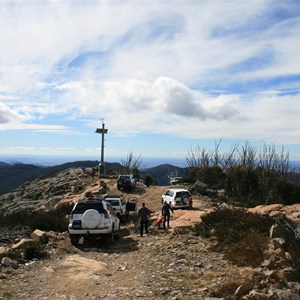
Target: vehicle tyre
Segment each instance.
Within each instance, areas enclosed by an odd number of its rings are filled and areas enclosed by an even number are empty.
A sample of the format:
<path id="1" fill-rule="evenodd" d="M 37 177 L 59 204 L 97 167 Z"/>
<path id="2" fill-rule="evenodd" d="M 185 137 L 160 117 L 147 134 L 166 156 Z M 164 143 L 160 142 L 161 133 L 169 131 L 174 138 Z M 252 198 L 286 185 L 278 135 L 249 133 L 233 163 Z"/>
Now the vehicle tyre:
<path id="1" fill-rule="evenodd" d="M 79 235 L 70 235 L 71 244 L 75 246 L 77 246 L 79 241 L 79 237 L 80 239 Z"/>
<path id="2" fill-rule="evenodd" d="M 184 205 L 187 205 L 188 203 L 188 198 L 184 198 L 182 201 Z"/>
<path id="3" fill-rule="evenodd" d="M 112 243 L 115 241 L 115 233 L 116 235 L 115 231 L 114 224 L 111 231 L 111 233 L 108 233 L 105 238 L 107 242 Z"/>
<path id="4" fill-rule="evenodd" d="M 84 228 L 93 229 L 95 228 L 100 225 L 101 219 L 100 215 L 98 211 L 94 209 L 89 209 L 85 211 L 82 217 L 82 227 Z"/>
<path id="5" fill-rule="evenodd" d="M 114 232 L 114 240 L 118 240 L 120 237 L 120 225 L 117 231 L 116 229 Z"/>

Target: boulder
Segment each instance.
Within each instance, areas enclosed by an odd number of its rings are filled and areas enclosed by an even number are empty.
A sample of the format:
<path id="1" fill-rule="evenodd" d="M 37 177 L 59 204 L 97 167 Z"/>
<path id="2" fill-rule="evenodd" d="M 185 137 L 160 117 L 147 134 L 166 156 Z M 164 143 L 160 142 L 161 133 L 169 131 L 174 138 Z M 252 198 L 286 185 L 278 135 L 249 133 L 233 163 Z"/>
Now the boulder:
<path id="1" fill-rule="evenodd" d="M 7 251 L 6 247 L 0 247 L 0 259 L 4 257 L 6 255 Z"/>
<path id="2" fill-rule="evenodd" d="M 46 244 L 48 241 L 48 237 L 46 233 L 45 232 L 38 229 L 37 229 L 31 234 L 31 238 L 39 243 L 44 244 Z"/>
<path id="3" fill-rule="evenodd" d="M 8 257 L 3 257 L 1 261 L 1 265 L 4 267 L 10 267 L 16 269 L 18 268 L 18 262 Z"/>
<path id="4" fill-rule="evenodd" d="M 270 244 L 272 244 L 275 250 L 280 249 L 282 249 L 285 245 L 285 240 L 282 238 L 273 238 L 270 242 Z"/>
<path id="5" fill-rule="evenodd" d="M 287 241 L 295 238 L 295 232 L 290 228 L 280 224 L 273 224 L 270 230 L 270 238 L 273 239 L 277 238 L 281 238 Z"/>
<path id="6" fill-rule="evenodd" d="M 39 244 L 36 240 L 32 239 L 20 239 L 22 240 L 17 243 L 11 246 L 13 247 L 10 248 L 14 249 L 18 249 L 18 250 L 22 249 L 35 248 L 39 246 Z"/>

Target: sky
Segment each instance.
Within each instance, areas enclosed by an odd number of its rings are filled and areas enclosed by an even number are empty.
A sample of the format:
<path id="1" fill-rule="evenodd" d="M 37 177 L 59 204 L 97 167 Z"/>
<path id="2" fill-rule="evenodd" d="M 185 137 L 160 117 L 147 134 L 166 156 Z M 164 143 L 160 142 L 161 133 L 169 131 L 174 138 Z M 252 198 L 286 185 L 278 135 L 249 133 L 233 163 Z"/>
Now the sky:
<path id="1" fill-rule="evenodd" d="M 183 158 L 198 147 L 213 151 L 216 141 L 222 140 L 220 149 L 225 152 L 235 144 L 249 143 L 259 149 L 266 144 L 273 144 L 289 153 L 291 159 L 300 160 L 300 0 L 202 0 L 146 1 L 142 0 L 120 1 L 8 1 L 0 0 L 0 155 L 46 155 L 90 157 L 100 159 L 101 149 L 101 135 L 94 132 L 104 124 L 108 131 L 105 137 L 105 157 L 125 157 L 131 152 L 142 157 Z"/>

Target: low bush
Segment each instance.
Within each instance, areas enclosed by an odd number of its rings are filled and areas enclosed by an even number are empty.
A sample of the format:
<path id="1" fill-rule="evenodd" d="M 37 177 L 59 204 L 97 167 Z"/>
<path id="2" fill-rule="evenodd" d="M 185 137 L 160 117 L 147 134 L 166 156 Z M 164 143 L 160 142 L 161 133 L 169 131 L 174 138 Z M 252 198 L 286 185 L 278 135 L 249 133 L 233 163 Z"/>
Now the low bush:
<path id="1" fill-rule="evenodd" d="M 300 237 L 294 236 L 296 224 L 285 216 L 273 218 L 268 215 L 263 215 L 251 213 L 245 209 L 239 208 L 231 208 L 232 207 L 220 207 L 201 217 L 202 222 L 196 224 L 194 228 L 194 233 L 205 238 L 214 237 L 218 242 L 212 250 L 224 252 L 224 257 L 239 266 L 248 266 L 255 267 L 259 266 L 264 259 L 264 252 L 268 246 L 270 230 L 273 224 L 280 224 L 286 227 L 291 231 L 293 236 L 285 241 L 285 251 L 290 253 L 292 258 L 290 264 L 297 276 L 300 275 Z"/>
<path id="2" fill-rule="evenodd" d="M 68 221 L 67 214 L 69 214 L 71 210 L 71 206 L 66 205 L 59 208 L 60 209 L 45 211 L 29 211 L 25 210 L 19 211 L 2 216 L 0 223 L 0 227 L 13 228 L 17 226 L 28 226 L 33 230 L 38 229 L 48 231 L 52 230 L 54 231 L 63 232 L 67 230 L 68 225 Z"/>
<path id="3" fill-rule="evenodd" d="M 266 248 L 269 240 L 268 236 L 262 234 L 258 232 L 254 232 L 249 234 L 237 242 L 233 244 L 224 251 L 225 255 L 224 257 L 240 267 L 245 266 L 257 267 L 263 262 L 264 258 L 264 251 Z"/>
<path id="4" fill-rule="evenodd" d="M 267 215 L 262 216 L 258 214 L 249 213 L 246 209 L 238 208 L 223 207 L 219 207 L 213 211 L 201 217 L 202 222 L 195 225 L 194 229 L 196 234 L 200 235 L 207 238 L 213 236 L 215 236 L 220 243 L 227 245 L 237 242 L 244 238 L 251 233 L 256 233 L 256 232 L 268 235 L 270 228 L 274 222 L 272 218 Z"/>
<path id="5" fill-rule="evenodd" d="M 245 209 L 240 208 L 220 207 L 200 218 L 202 222 L 195 225 L 194 229 L 196 234 L 206 238 L 215 237 L 218 243 L 214 248 L 215 251 L 223 251 L 225 254 L 225 258 L 240 266 L 257 266 L 263 261 L 263 253 L 266 248 L 270 229 L 274 221 L 271 217 L 250 213 Z"/>

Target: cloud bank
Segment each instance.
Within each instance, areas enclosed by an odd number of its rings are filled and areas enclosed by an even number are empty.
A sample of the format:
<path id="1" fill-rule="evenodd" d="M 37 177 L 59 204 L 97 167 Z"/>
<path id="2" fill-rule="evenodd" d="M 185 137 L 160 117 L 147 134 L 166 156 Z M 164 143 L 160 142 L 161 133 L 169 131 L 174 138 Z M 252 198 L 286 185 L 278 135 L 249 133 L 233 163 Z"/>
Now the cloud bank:
<path id="1" fill-rule="evenodd" d="M 139 1 L 110 2 L 106 1 L 87 1 L 1 2 L 0 23 L 0 131 L 21 129 L 57 131 L 65 134 L 83 131 L 87 128 L 94 128 L 99 121 L 102 117 L 116 135 L 124 136 L 132 134 L 165 134 L 194 139 L 210 138 L 253 139 L 300 145 L 300 125 L 297 121 L 300 110 L 299 101 L 300 83 L 300 53 L 298 49 L 300 42 L 300 7 L 297 1 L 262 0 L 258 1 Z"/>

